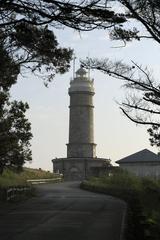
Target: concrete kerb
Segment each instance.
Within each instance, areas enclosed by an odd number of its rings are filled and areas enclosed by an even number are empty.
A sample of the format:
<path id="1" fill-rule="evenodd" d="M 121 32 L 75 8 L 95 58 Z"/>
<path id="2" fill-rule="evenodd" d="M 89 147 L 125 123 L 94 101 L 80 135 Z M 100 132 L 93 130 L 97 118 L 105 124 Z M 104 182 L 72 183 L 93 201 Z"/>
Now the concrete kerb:
<path id="1" fill-rule="evenodd" d="M 60 178 L 56 178 L 44 179 L 31 179 L 27 180 L 27 182 L 33 184 L 33 185 L 38 184 L 48 183 L 51 182 L 51 183 L 56 182 L 54 183 L 58 182 L 62 182 L 63 180 L 61 177 Z"/>

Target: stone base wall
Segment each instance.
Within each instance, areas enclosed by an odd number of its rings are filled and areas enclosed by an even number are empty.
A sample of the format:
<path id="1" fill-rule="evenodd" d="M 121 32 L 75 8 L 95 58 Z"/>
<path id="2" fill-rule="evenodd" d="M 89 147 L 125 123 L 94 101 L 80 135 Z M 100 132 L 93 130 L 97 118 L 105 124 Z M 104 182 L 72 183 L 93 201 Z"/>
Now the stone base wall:
<path id="1" fill-rule="evenodd" d="M 53 172 L 55 173 L 59 173 L 63 174 L 64 180 L 72 181 L 77 180 L 83 180 L 91 176 L 98 176 L 102 174 L 107 168 L 110 162 L 110 160 L 101 158 L 61 158 L 59 159 L 54 159 L 52 160 L 53 164 Z"/>

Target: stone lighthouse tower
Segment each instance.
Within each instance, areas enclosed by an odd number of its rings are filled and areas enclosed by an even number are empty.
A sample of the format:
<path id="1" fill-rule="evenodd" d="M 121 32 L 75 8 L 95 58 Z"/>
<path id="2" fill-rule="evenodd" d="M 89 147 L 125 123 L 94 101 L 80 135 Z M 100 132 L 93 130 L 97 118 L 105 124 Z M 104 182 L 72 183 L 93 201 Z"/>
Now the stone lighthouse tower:
<path id="1" fill-rule="evenodd" d="M 70 83 L 69 93 L 70 97 L 70 105 L 69 138 L 69 143 L 67 146 L 67 157 L 70 158 L 80 158 L 78 157 L 95 158 L 96 156 L 96 145 L 94 142 L 94 125 L 93 120 L 94 122 L 93 111 L 94 108 L 93 103 L 93 94 L 94 96 L 93 80 L 91 81 L 87 76 L 87 72 L 81 67 L 76 73 L 76 77 Z"/>
<path id="2" fill-rule="evenodd" d="M 53 172 L 57 173 L 62 173 L 65 180 L 82 180 L 89 176 L 98 175 L 105 170 L 105 169 L 109 164 L 111 160 L 96 157 L 96 145 L 94 142 L 94 111 L 93 98 L 94 94 L 93 80 L 90 80 L 85 70 L 82 66 L 76 71 L 76 75 L 70 83 L 69 91 L 68 91 L 70 98 L 70 103 L 69 110 L 70 108 L 69 127 L 69 142 L 67 145 L 67 158 L 52 159 L 53 165 Z"/>

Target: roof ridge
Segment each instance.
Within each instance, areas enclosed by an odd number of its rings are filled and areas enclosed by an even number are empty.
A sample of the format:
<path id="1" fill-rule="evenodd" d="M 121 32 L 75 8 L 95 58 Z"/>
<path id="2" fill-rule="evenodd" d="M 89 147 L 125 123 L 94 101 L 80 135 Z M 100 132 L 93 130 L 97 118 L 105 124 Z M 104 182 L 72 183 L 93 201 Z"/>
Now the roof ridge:
<path id="1" fill-rule="evenodd" d="M 127 163 L 132 162 L 132 163 L 135 162 L 152 162 L 157 161 L 155 162 L 159 161 L 160 163 L 160 157 L 158 155 L 151 151 L 147 149 L 142 149 L 144 150 L 141 150 L 135 153 L 129 155 L 116 161 L 116 163 L 125 163 L 129 162 Z"/>

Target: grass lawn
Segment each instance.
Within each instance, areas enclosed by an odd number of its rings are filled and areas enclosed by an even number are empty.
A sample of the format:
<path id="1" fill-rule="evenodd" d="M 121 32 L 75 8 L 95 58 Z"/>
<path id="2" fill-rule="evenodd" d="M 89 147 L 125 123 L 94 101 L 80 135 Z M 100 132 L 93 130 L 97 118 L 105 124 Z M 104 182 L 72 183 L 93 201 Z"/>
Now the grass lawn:
<path id="1" fill-rule="evenodd" d="M 23 186 L 28 184 L 27 181 L 29 179 L 48 179 L 56 177 L 53 173 L 39 169 L 24 168 L 22 172 L 21 173 L 17 173 L 13 171 L 8 169 L 4 170 L 3 174 L 1 175 L 0 176 L 0 188 L 2 188 L 14 186 Z"/>

